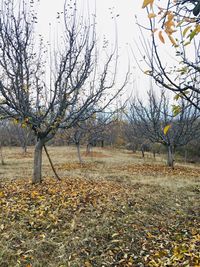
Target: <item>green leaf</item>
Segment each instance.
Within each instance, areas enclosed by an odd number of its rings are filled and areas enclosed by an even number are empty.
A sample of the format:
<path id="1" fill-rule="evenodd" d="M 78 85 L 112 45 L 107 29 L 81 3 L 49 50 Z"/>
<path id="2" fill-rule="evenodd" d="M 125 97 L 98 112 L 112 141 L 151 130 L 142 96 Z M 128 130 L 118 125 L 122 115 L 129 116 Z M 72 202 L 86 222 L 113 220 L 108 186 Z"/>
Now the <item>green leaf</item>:
<path id="1" fill-rule="evenodd" d="M 183 31 L 183 36 L 184 38 L 187 32 L 192 26 L 190 26 L 186 27 Z"/>
<path id="2" fill-rule="evenodd" d="M 176 101 L 180 98 L 184 97 L 184 95 L 186 95 L 190 93 L 190 92 L 191 91 L 188 90 L 184 91 L 175 95 L 174 97 L 174 101 L 175 99 Z"/>
<path id="3" fill-rule="evenodd" d="M 194 38 L 197 33 L 196 29 L 192 31 L 189 36 L 190 41 Z"/>
<path id="4" fill-rule="evenodd" d="M 180 94 L 176 94 L 174 97 L 174 101 L 175 99 L 176 101 L 182 96 Z"/>
<path id="5" fill-rule="evenodd" d="M 173 115 L 176 116 L 180 113 L 182 109 L 181 108 L 179 105 L 172 105 L 172 107 Z"/>

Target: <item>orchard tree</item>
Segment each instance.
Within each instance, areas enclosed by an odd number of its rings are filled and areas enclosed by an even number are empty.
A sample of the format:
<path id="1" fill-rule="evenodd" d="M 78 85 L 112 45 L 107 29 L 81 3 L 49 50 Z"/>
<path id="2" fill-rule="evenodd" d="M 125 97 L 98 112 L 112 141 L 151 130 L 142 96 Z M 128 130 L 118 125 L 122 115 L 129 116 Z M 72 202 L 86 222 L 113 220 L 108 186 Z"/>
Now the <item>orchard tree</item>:
<path id="1" fill-rule="evenodd" d="M 49 60 L 47 50 L 44 45 L 42 39 L 38 40 L 35 30 L 35 23 L 37 23 L 37 15 L 27 1 L 23 0 L 16 1 L 14 0 L 1 0 L 0 20 L 0 113 L 2 118 L 9 118 L 20 124 L 26 125 L 34 132 L 37 141 L 35 147 L 34 158 L 33 183 L 40 183 L 42 180 L 42 154 L 43 146 L 46 150 L 45 144 L 54 137 L 59 128 L 65 129 L 72 127 L 80 121 L 84 121 L 96 113 L 107 108 L 109 104 L 113 101 L 126 84 L 128 78 L 128 74 L 125 75 L 124 81 L 118 88 L 113 89 L 115 84 L 117 69 L 117 49 L 115 46 L 110 52 L 102 51 L 100 60 L 99 55 L 100 53 L 96 35 L 95 23 L 95 15 L 92 19 L 80 15 L 76 0 L 70 1 L 66 0 L 63 12 L 63 19 L 64 31 L 59 43 L 59 47 L 55 47 L 54 56 Z M 50 76 L 46 72 L 50 60 L 51 62 L 51 81 L 47 82 L 46 76 Z"/>
<path id="2" fill-rule="evenodd" d="M 76 145 L 79 162 L 80 163 L 82 164 L 83 162 L 80 151 L 80 145 L 82 144 L 86 144 L 87 146 L 87 151 L 85 152 L 89 153 L 90 152 L 90 148 L 95 145 L 99 142 L 103 143 L 105 138 L 106 132 L 109 126 L 113 121 L 113 116 L 115 113 L 115 111 L 112 111 L 108 112 L 103 112 L 96 114 L 88 119 L 78 123 L 72 128 L 67 130 L 65 130 L 65 136 L 67 136 L 70 141 Z"/>
<path id="3" fill-rule="evenodd" d="M 146 105 L 144 105 L 143 101 L 138 98 L 131 101 L 130 104 L 130 109 L 127 116 L 129 123 L 133 127 L 136 137 L 141 136 L 152 143 L 159 143 L 163 145 L 167 148 L 168 156 L 167 165 L 173 168 L 174 166 L 174 153 L 177 147 L 183 146 L 195 139 L 199 136 L 200 132 L 200 122 L 199 120 L 200 112 L 192 106 L 185 108 L 186 102 L 182 99 L 179 100 L 179 105 L 181 108 L 178 115 L 174 118 L 171 105 L 169 99 L 165 94 L 164 91 L 160 94 L 160 97 L 156 97 L 155 93 L 151 89 L 148 93 L 148 100 Z"/>
<path id="4" fill-rule="evenodd" d="M 164 87 L 172 91 L 176 94 L 175 98 L 177 99 L 181 97 L 185 99 L 196 108 L 200 111 L 200 88 L 199 84 L 200 80 L 200 40 L 199 36 L 200 30 L 200 0 L 179 0 L 175 1 L 171 0 L 166 1 L 152 0 L 144 0 L 142 8 L 146 8 L 149 25 L 140 25 L 142 36 L 141 40 L 143 48 L 143 52 L 141 52 L 143 59 L 148 67 L 144 72 L 152 77 L 159 86 Z M 150 43 L 144 35 L 143 29 L 149 31 Z M 169 50 L 170 56 L 166 55 L 166 51 L 170 46 L 173 47 Z"/>

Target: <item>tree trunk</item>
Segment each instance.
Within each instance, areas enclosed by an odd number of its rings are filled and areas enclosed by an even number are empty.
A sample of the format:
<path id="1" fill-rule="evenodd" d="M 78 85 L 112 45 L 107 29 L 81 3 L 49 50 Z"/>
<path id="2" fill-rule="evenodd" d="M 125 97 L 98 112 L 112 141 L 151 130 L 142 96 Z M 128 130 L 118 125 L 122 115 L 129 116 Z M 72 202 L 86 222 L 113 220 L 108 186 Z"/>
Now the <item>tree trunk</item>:
<path id="1" fill-rule="evenodd" d="M 86 154 L 90 154 L 91 152 L 91 145 L 92 144 L 88 143 L 86 149 Z"/>
<path id="2" fill-rule="evenodd" d="M 184 156 L 185 165 L 187 162 L 187 149 L 185 149 Z"/>
<path id="3" fill-rule="evenodd" d="M 2 146 L 0 142 L 0 150 L 1 160 L 1 164 L 4 165 L 5 165 L 4 159 L 3 156 Z"/>
<path id="4" fill-rule="evenodd" d="M 101 142 L 101 146 L 103 149 L 104 145 L 104 140 L 102 140 Z"/>
<path id="5" fill-rule="evenodd" d="M 34 169 L 33 173 L 32 182 L 34 184 L 43 182 L 42 181 L 42 153 L 43 145 L 44 143 L 40 140 L 38 140 L 35 146 L 34 157 Z"/>
<path id="6" fill-rule="evenodd" d="M 82 160 L 80 152 L 80 144 L 78 143 L 76 143 L 77 151 L 78 156 L 79 160 L 79 163 L 82 164 L 83 163 Z"/>
<path id="7" fill-rule="evenodd" d="M 174 169 L 174 162 L 173 147 L 172 146 L 168 146 L 168 154 L 167 165 L 172 168 Z"/>
<path id="8" fill-rule="evenodd" d="M 145 154 L 144 149 L 145 148 L 141 147 L 142 157 L 143 159 L 145 156 Z"/>
<path id="9" fill-rule="evenodd" d="M 24 143 L 23 148 L 23 153 L 26 154 L 27 152 L 27 144 Z"/>

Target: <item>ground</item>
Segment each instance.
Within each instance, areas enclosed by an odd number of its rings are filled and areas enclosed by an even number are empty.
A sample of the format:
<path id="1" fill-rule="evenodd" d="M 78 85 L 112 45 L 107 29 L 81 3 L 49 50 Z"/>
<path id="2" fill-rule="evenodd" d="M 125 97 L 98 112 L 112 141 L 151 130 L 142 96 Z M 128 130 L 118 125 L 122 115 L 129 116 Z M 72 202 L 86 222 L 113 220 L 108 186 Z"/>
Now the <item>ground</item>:
<path id="1" fill-rule="evenodd" d="M 88 267 L 127 266 L 200 266 L 200 166 L 176 164 L 174 171 L 166 167 L 163 156 L 155 159 L 149 154 L 144 160 L 138 153 L 134 154 L 125 150 L 95 148 L 91 154 L 87 155 L 83 147 L 82 152 L 84 162 L 81 166 L 78 162 L 75 147 L 48 147 L 57 171 L 62 180 L 61 183 L 55 179 L 44 153 L 43 176 L 43 183 L 39 185 L 31 185 L 33 149 L 29 148 L 25 156 L 19 148 L 4 148 L 5 165 L 0 167 L 0 267 L 24 266 L 29 267 L 52 266 L 83 266 Z"/>

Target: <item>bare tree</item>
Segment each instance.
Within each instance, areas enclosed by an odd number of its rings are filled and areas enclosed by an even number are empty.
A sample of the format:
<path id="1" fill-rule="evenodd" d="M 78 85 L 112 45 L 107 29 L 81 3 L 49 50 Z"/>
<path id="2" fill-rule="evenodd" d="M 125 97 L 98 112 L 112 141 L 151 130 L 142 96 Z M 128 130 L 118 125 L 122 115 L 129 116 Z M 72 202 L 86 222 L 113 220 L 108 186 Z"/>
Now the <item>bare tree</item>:
<path id="1" fill-rule="evenodd" d="M 67 135 L 71 142 L 75 144 L 77 149 L 78 158 L 80 163 L 84 163 L 83 162 L 80 151 L 80 145 L 82 144 L 86 144 L 87 150 L 86 148 L 86 153 L 90 152 L 91 147 L 95 146 L 99 143 L 103 144 L 105 137 L 106 130 L 113 121 L 113 116 L 115 113 L 115 111 L 111 112 L 102 112 L 95 115 L 82 122 L 77 123 L 73 128 L 66 130 L 65 131 L 65 135 Z"/>
<path id="2" fill-rule="evenodd" d="M 108 134 L 108 130 L 112 124 L 116 121 L 115 114 L 119 111 L 117 110 L 116 110 L 112 112 L 103 113 L 97 114 L 99 115 L 88 122 L 88 130 L 86 134 L 86 138 L 87 148 L 86 152 L 89 153 L 91 148 L 98 145 L 102 147 L 104 146 L 104 141 L 105 143 Z"/>
<path id="3" fill-rule="evenodd" d="M 65 137 L 67 131 L 67 136 L 71 143 L 75 144 L 75 145 L 77 149 L 77 153 L 79 161 L 80 164 L 84 163 L 83 162 L 80 151 L 80 146 L 83 139 L 85 136 L 87 127 L 86 129 L 85 125 L 86 121 L 81 122 L 76 125 L 73 126 L 73 128 L 65 130 Z"/>
<path id="4" fill-rule="evenodd" d="M 169 99 L 165 94 L 164 91 L 161 93 L 160 97 L 156 97 L 152 90 L 148 92 L 148 101 L 146 105 L 139 99 L 132 100 L 130 104 L 130 109 L 127 115 L 130 124 L 133 128 L 136 136 L 142 136 L 142 138 L 148 139 L 150 142 L 163 144 L 167 148 L 168 154 L 168 159 L 167 163 L 170 167 L 174 168 L 174 153 L 176 148 L 180 146 L 184 146 L 192 140 L 199 136 L 200 126 L 199 116 L 200 114 L 198 110 L 191 106 L 187 109 L 185 109 L 185 102 L 182 98 L 179 104 L 181 107 L 180 113 L 174 118 L 172 110 Z M 164 133 L 164 129 L 166 125 L 172 128 L 166 133 Z"/>
<path id="5" fill-rule="evenodd" d="M 128 74 L 125 75 L 124 81 L 120 87 L 113 91 L 113 86 L 115 85 L 117 65 L 117 49 L 115 48 L 109 53 L 101 55 L 101 61 L 99 61 L 98 45 L 96 38 L 95 17 L 91 22 L 89 18 L 80 16 L 78 10 L 76 1 L 66 1 L 64 8 L 64 33 L 58 49 L 54 54 L 55 64 L 52 63 L 53 74 L 50 83 L 46 82 L 45 77 L 45 73 L 47 66 L 47 53 L 41 39 L 38 43 L 34 30 L 34 24 L 37 19 L 35 12 L 31 10 L 26 1 L 20 0 L 17 7 L 14 0 L 10 1 L 1 1 L 0 22 L 0 95 L 2 98 L 0 106 L 0 112 L 4 118 L 13 118 L 21 124 L 24 123 L 33 130 L 37 140 L 35 147 L 34 160 L 33 183 L 40 183 L 42 180 L 42 150 L 46 143 L 53 138 L 59 128 L 71 128 L 80 121 L 82 121 L 103 110 L 107 107 L 124 87 L 127 81 Z M 105 60 L 102 65 L 103 57 Z"/>

